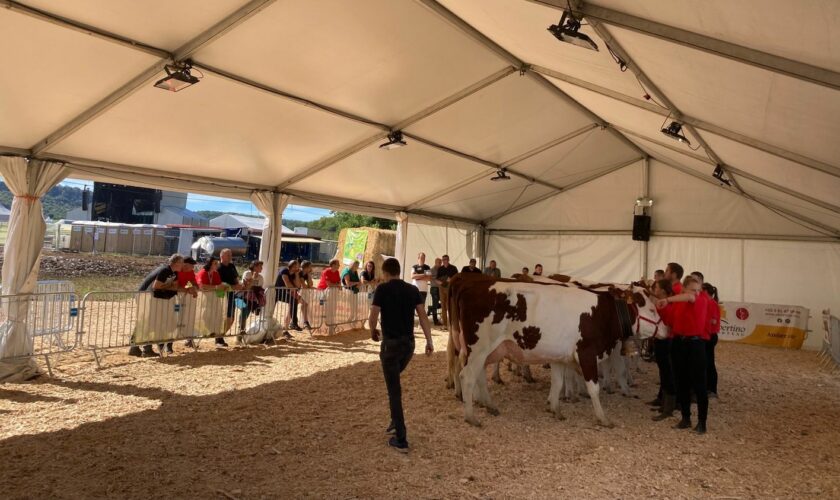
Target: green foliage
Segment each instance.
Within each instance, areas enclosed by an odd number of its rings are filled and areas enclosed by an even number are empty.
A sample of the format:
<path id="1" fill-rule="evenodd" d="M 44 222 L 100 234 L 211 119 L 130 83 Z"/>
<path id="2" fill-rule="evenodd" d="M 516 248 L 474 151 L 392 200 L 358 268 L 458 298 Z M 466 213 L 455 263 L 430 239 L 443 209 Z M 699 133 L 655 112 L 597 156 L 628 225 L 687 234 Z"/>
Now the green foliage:
<path id="1" fill-rule="evenodd" d="M 45 217 L 49 217 L 54 220 L 65 218 L 68 211 L 81 206 L 82 200 L 82 188 L 62 185 L 58 185 L 49 190 L 42 200 L 43 208 Z M 0 181 L 0 203 L 10 209 L 13 196 L 4 182 Z"/>
<path id="2" fill-rule="evenodd" d="M 396 229 L 396 222 L 388 219 L 379 218 L 344 212 L 331 211 L 330 216 L 325 216 L 313 221 L 306 221 L 284 220 L 283 224 L 290 228 L 297 227 L 306 227 L 324 232 L 324 239 L 336 240 L 341 230 L 346 228 L 361 227 L 368 227 L 393 230 Z"/>

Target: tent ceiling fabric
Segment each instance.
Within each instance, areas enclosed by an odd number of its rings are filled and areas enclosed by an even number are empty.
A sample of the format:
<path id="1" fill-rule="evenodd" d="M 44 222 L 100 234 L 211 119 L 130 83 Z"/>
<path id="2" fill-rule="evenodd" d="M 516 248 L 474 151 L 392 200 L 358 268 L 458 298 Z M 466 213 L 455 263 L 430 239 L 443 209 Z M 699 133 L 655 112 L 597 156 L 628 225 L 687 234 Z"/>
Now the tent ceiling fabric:
<path id="1" fill-rule="evenodd" d="M 738 215 L 719 223 L 675 199 L 653 220 L 657 230 L 811 236 L 825 233 L 797 224 L 738 193 L 707 182 L 718 160 L 746 192 L 829 229 L 840 229 L 836 208 L 840 201 L 840 90 L 827 83 L 752 62 L 721 49 L 721 53 L 621 24 L 621 16 L 657 23 L 659 28 L 685 30 L 717 40 L 828 72 L 829 80 L 840 70 L 840 3 L 829 0 L 790 1 L 574 0 L 575 11 L 610 13 L 581 27 L 601 48 L 597 53 L 559 42 L 545 29 L 559 21 L 564 0 L 388 0 L 180 1 L 80 0 L 73 2 L 0 0 L 0 53 L 8 70 L 0 76 L 0 112 L 11 119 L 0 121 L 0 152 L 76 158 L 78 170 L 97 164 L 91 175 L 106 176 L 113 163 L 114 180 L 136 167 L 134 178 L 154 182 L 154 175 L 197 179 L 206 191 L 242 182 L 239 197 L 251 186 L 276 189 L 320 205 L 392 216 L 394 209 L 487 222 L 492 229 L 630 230 L 632 203 L 643 191 L 644 169 L 640 151 L 673 166 L 650 162 L 651 197 L 675 193 Z M 152 87 L 154 73 L 176 49 L 207 69 L 201 82 L 175 95 Z M 710 148 L 693 150 L 658 133 L 669 110 L 686 114 L 686 132 L 695 148 L 707 142 Z M 395 126 L 404 127 L 408 146 L 394 151 L 379 150 L 380 138 Z M 621 72 L 604 39 L 629 55 L 631 69 Z M 486 179 L 495 167 L 509 167 L 515 180 L 499 184 Z M 88 112 L 123 87 L 128 90 L 100 113 Z M 659 89 L 643 88 L 634 70 Z M 59 142 L 42 142 L 58 132 Z"/>

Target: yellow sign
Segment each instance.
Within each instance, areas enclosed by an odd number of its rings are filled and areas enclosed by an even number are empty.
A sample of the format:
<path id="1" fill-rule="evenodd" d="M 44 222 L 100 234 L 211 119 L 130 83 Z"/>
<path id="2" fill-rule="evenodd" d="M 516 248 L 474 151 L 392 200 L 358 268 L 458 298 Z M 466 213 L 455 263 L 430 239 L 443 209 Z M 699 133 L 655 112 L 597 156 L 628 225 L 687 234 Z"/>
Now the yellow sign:
<path id="1" fill-rule="evenodd" d="M 800 349 L 806 338 L 809 314 L 809 310 L 803 307 L 797 306 L 745 303 L 736 302 L 721 303 L 721 329 L 719 335 L 720 340 L 732 341 L 749 344 L 781 347 L 793 349 Z"/>

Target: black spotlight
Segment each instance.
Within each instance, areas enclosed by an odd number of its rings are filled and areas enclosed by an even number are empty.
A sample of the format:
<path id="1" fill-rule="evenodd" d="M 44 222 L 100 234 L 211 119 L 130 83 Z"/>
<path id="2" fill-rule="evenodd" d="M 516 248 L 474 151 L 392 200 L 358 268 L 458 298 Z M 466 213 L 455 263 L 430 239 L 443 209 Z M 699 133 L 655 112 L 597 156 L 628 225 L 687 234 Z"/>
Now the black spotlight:
<path id="1" fill-rule="evenodd" d="M 192 65 L 187 61 L 173 65 L 166 65 L 165 69 L 167 76 L 157 81 L 154 86 L 168 91 L 175 92 L 182 90 L 200 81 L 201 80 L 190 73 Z"/>
<path id="2" fill-rule="evenodd" d="M 489 180 L 494 181 L 506 181 L 511 180 L 511 177 L 507 175 L 506 169 L 502 168 L 498 170 L 497 169 L 496 175 Z"/>
<path id="3" fill-rule="evenodd" d="M 388 134 L 388 142 L 384 143 L 379 146 L 380 149 L 390 150 L 402 147 L 408 144 L 403 140 L 402 131 L 395 131 Z"/>
<path id="4" fill-rule="evenodd" d="M 575 18 L 566 11 L 564 11 L 558 25 L 551 25 L 548 29 L 558 40 L 563 42 L 568 43 L 584 48 L 597 51 L 599 50 L 597 44 L 588 36 L 579 32 L 581 25 L 580 21 Z"/>
<path id="5" fill-rule="evenodd" d="M 689 140 L 685 136 L 682 132 L 682 125 L 676 121 L 672 121 L 670 125 L 666 128 L 661 129 L 661 132 L 665 135 L 673 139 L 686 144 L 690 146 L 691 144 Z"/>
<path id="6" fill-rule="evenodd" d="M 730 181 L 724 177 L 726 173 L 721 165 L 716 165 L 715 169 L 713 173 L 713 177 L 722 183 L 728 185 L 726 186 L 731 186 Z"/>

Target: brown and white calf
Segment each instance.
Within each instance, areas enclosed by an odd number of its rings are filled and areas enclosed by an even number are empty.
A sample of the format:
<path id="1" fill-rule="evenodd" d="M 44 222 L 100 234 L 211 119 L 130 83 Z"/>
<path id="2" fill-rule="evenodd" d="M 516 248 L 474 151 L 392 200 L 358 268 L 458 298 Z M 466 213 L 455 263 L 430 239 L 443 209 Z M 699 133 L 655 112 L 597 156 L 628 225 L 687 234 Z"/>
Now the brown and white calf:
<path id="1" fill-rule="evenodd" d="M 632 286 L 625 290 L 607 286 L 600 291 L 559 282 L 530 282 L 473 275 L 453 278 L 450 287 L 450 310 L 452 315 L 449 346 L 450 376 L 464 403 L 466 421 L 478 426 L 473 405 L 475 400 L 493 414 L 498 412 L 490 399 L 484 365 L 506 358 L 520 364 L 551 364 L 552 381 L 549 399 L 552 411 L 561 418 L 559 401 L 564 365 L 571 365 L 583 376 L 596 416 L 601 424 L 610 426 L 599 401 L 598 366 L 628 335 L 619 315 L 622 309 L 640 337 L 645 338 L 653 335 L 660 320 L 650 296 L 644 288 Z"/>

